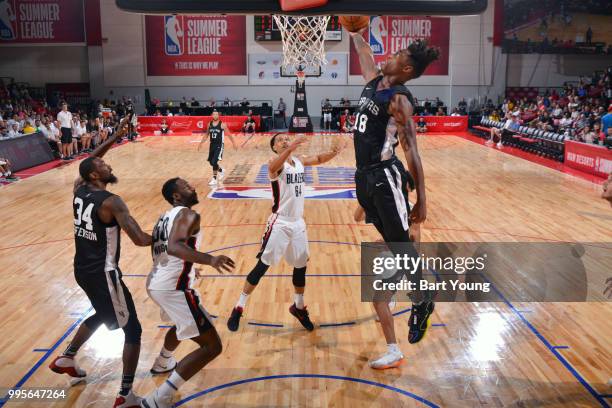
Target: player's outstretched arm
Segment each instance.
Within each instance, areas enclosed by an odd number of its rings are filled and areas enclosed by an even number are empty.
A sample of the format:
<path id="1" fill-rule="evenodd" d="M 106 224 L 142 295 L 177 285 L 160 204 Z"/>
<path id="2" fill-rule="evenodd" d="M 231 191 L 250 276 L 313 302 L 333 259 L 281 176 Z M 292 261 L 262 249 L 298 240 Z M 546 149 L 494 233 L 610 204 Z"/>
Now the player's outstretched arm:
<path id="1" fill-rule="evenodd" d="M 281 153 L 276 157 L 269 161 L 268 165 L 269 171 L 270 176 L 274 176 L 281 170 L 284 163 L 298 147 L 307 140 L 303 137 L 299 137 L 292 142 L 286 150 Z"/>
<path id="2" fill-rule="evenodd" d="M 389 111 L 397 124 L 397 129 L 398 137 L 406 158 L 408 168 L 415 181 L 417 194 L 417 200 L 410 214 L 411 221 L 415 223 L 420 223 L 426 220 L 426 201 L 424 179 L 424 174 L 417 146 L 416 129 L 414 122 L 412 119 L 413 107 L 406 96 L 401 94 L 395 94 L 392 98 L 389 108 Z"/>
<path id="3" fill-rule="evenodd" d="M 201 140 L 197 147 L 197 150 L 200 150 L 201 146 L 208 138 L 208 131 L 206 131 L 203 135 Z"/>
<path id="4" fill-rule="evenodd" d="M 152 238 L 150 234 L 144 232 L 136 221 L 131 215 L 127 206 L 119 196 L 113 196 L 104 201 L 102 208 L 103 211 L 110 211 L 120 226 L 127 234 L 134 244 L 138 246 L 150 246 L 152 242 Z"/>
<path id="5" fill-rule="evenodd" d="M 367 83 L 380 74 L 380 70 L 376 64 L 374 58 L 373 53 L 370 46 L 363 37 L 362 33 L 369 28 L 366 27 L 358 32 L 353 33 L 349 33 L 352 39 L 359 58 L 360 65 L 363 77 L 364 77 Z"/>
<path id="6" fill-rule="evenodd" d="M 197 251 L 188 245 L 188 239 L 200 230 L 200 216 L 195 212 L 189 209 L 184 209 L 180 211 L 175 220 L 168 241 L 168 254 L 193 263 L 209 265 L 216 269 L 220 273 L 227 272 L 231 272 L 235 265 L 232 259 L 223 255 L 215 256 Z"/>
<path id="7" fill-rule="evenodd" d="M 322 153 L 317 155 L 307 156 L 301 156 L 300 159 L 304 166 L 308 166 L 319 165 L 327 162 L 331 160 L 335 157 L 341 152 L 344 147 L 344 142 L 340 142 L 333 147 L 329 152 Z"/>
<path id="8" fill-rule="evenodd" d="M 131 121 L 132 114 L 130 114 L 121 120 L 117 131 L 113 133 L 111 137 L 110 137 L 103 143 L 94 150 L 90 156 L 102 158 L 110 148 L 116 141 L 117 139 L 121 137 L 127 132 L 127 127 L 126 129 L 127 124 Z"/>

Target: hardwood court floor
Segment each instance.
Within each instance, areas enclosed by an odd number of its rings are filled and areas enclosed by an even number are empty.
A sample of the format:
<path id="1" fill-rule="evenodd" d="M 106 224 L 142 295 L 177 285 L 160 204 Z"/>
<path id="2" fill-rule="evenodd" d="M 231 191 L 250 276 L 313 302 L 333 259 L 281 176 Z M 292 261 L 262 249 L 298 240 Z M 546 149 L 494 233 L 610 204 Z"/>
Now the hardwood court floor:
<path id="1" fill-rule="evenodd" d="M 359 281 L 359 242 L 379 239 L 374 228 L 352 222 L 355 200 L 306 200 L 305 216 L 312 251 L 308 271 L 306 301 L 315 323 L 329 325 L 307 334 L 287 312 L 292 300 L 290 268 L 284 264 L 271 268 L 249 301 L 239 333 L 228 333 L 225 322 L 252 265 L 270 208 L 269 200 L 223 200 L 207 198 L 210 168 L 205 161 L 208 147 L 196 152 L 195 137 L 152 137 L 111 150 L 106 157 L 120 181 L 110 189 L 121 195 L 140 224 L 149 231 L 166 205 L 159 192 L 163 181 L 174 176 L 183 176 L 198 187 L 204 237 L 202 249 L 226 254 L 238 261 L 234 275 L 217 276 L 214 270 L 203 267 L 200 288 L 206 308 L 215 316 L 225 352 L 179 391 L 184 406 L 243 407 L 585 407 L 606 406 L 606 398 L 593 396 L 612 393 L 607 383 L 612 374 L 610 345 L 612 313 L 609 303 L 455 303 L 437 304 L 429 335 L 418 345 L 407 344 L 406 304 L 398 304 L 396 324 L 399 341 L 406 358 L 402 368 L 379 372 L 369 369 L 366 361 L 384 351 L 384 341 L 369 304 L 360 302 Z M 426 173 L 429 215 L 422 232 L 422 241 L 567 241 L 612 242 L 611 208 L 599 198 L 600 186 L 453 136 L 429 136 L 418 139 Z M 87 314 L 91 305 L 73 279 L 71 187 L 79 165 L 74 163 L 0 189 L 0 254 L 1 266 L 0 387 L 67 387 L 68 380 L 46 369 L 51 357 L 62 351 L 77 325 Z M 79 353 L 80 364 L 89 372 L 88 384 L 71 387 L 68 400 L 39 406 L 111 407 L 120 379 L 122 333 L 101 329 Z M 146 394 L 165 378 L 152 378 L 148 372 L 165 335 L 157 308 L 145 293 L 145 277 L 151 265 L 149 250 L 135 247 L 124 234 L 121 267 L 134 298 L 144 331 L 141 359 L 135 384 L 136 393 Z M 227 146 L 223 163 L 232 185 L 266 187 L 257 183 L 260 169 L 271 155 L 266 135 L 240 138 L 238 151 Z M 326 167 L 354 166 L 352 141 L 344 136 L 316 136 L 303 148 L 306 153 L 329 148 L 333 142 L 345 137 L 349 143 L 344 152 Z M 314 184 L 350 187 L 350 171 L 341 170 L 328 176 L 313 172 Z M 194 347 L 188 343 L 179 346 L 178 358 Z"/>

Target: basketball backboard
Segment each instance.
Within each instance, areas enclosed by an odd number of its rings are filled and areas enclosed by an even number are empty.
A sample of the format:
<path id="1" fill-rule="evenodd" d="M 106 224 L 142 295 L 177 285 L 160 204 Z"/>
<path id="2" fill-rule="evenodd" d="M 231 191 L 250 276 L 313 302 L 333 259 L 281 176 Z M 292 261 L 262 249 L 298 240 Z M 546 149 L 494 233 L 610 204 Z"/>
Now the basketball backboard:
<path id="1" fill-rule="evenodd" d="M 328 4 L 324 6 L 293 13 L 307 15 L 410 15 L 469 15 L 483 13 L 487 6 L 487 0 L 329 0 Z M 126 11 L 150 14 L 293 14 L 281 11 L 279 0 L 115 0 L 118 7 Z"/>

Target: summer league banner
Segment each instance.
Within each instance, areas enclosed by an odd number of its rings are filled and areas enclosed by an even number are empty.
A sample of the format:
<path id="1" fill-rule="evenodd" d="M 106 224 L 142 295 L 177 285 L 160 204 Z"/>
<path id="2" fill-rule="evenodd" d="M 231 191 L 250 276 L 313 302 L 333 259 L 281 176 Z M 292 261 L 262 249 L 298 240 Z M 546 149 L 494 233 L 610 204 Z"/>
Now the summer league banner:
<path id="1" fill-rule="evenodd" d="M 416 40 L 427 40 L 430 45 L 438 47 L 441 51 L 440 58 L 429 66 L 423 75 L 438 76 L 448 75 L 449 69 L 450 18 L 445 17 L 397 16 L 371 16 L 370 25 L 364 36 L 371 46 L 375 60 L 378 63 L 385 60 L 390 55 L 407 47 Z M 350 51 L 350 75 L 361 75 L 361 71 L 358 56 L 351 40 Z"/>
<path id="2" fill-rule="evenodd" d="M 147 15 L 145 20 L 146 36 L 147 76 L 219 76 L 238 75 L 242 76 L 247 74 L 246 57 L 246 16 L 151 16 Z"/>
<path id="3" fill-rule="evenodd" d="M 83 0 L 50 0 L 46 1 L 34 0 L 0 0 L 0 45 L 9 45 L 46 44 L 85 43 L 83 4 Z"/>
<path id="4" fill-rule="evenodd" d="M 381 301 L 392 297 L 397 301 L 419 301 L 424 298 L 431 298 L 443 302 L 592 302 L 611 301 L 607 296 L 607 282 L 612 276 L 612 243 L 543 242 L 517 243 L 450 242 L 413 244 L 401 243 L 364 242 L 361 246 L 361 301 Z"/>
<path id="5" fill-rule="evenodd" d="M 282 57 L 282 53 L 251 53 L 249 56 L 249 84 L 254 85 L 294 85 L 296 78 L 292 77 L 281 77 L 280 71 L 281 67 Z M 322 73 L 320 77 L 306 77 L 306 85 L 347 85 L 348 59 L 347 53 L 337 53 L 331 52 L 326 54 L 327 64 L 322 66 Z"/>

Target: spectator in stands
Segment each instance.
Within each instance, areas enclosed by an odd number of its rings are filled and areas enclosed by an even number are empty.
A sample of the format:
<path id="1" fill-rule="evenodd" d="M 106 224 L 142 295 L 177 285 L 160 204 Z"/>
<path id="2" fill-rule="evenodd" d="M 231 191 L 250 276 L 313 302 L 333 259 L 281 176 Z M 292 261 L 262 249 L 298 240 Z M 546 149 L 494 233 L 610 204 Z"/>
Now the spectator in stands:
<path id="1" fill-rule="evenodd" d="M 49 121 L 44 121 L 42 132 L 52 150 L 56 156 L 56 157 L 61 158 L 61 144 L 59 138 L 53 130 Z"/>
<path id="2" fill-rule="evenodd" d="M 601 121 L 601 125 L 603 133 L 608 137 L 612 136 L 612 103 L 611 103 L 608 108 L 608 113 L 602 117 Z"/>
<path id="3" fill-rule="evenodd" d="M 216 105 L 216 101 L 214 97 L 211 97 L 208 104 L 209 107 L 215 107 Z M 193 104 L 192 102 L 192 106 L 194 106 Z"/>
<path id="4" fill-rule="evenodd" d="M 17 181 L 18 177 L 14 176 L 12 173 L 11 167 L 11 162 L 6 158 L 4 158 L 0 157 L 0 177 L 1 177 L 7 181 Z"/>
<path id="5" fill-rule="evenodd" d="M 162 114 L 160 110 L 161 109 L 157 109 L 154 114 L 153 116 L 160 117 L 158 116 L 162 116 Z"/>
<path id="6" fill-rule="evenodd" d="M 62 149 L 62 156 L 63 160 L 69 160 L 73 159 L 72 153 L 72 113 L 68 111 L 68 106 L 66 102 L 61 103 L 61 111 L 57 115 L 57 121 L 59 122 L 60 126 Z"/>
<path id="7" fill-rule="evenodd" d="M 542 114 L 539 116 L 537 124 L 537 128 L 541 130 L 548 131 L 552 131 L 554 123 L 551 117 L 549 116 L 548 111 L 544 110 Z"/>
<path id="8" fill-rule="evenodd" d="M 78 130 L 77 132 L 80 136 L 82 151 L 86 153 L 90 153 L 92 151 L 91 146 L 91 135 L 87 131 L 87 122 L 85 118 L 80 118 L 78 125 Z"/>
<path id="9" fill-rule="evenodd" d="M 459 101 L 458 105 L 459 113 L 460 111 L 461 115 L 467 115 L 467 103 L 464 97 Z"/>
<path id="10" fill-rule="evenodd" d="M 461 114 L 457 108 L 454 108 L 450 116 L 461 116 Z"/>
<path id="11" fill-rule="evenodd" d="M 589 125 L 589 122 L 585 114 L 584 113 L 580 113 L 578 120 L 576 120 L 574 124 L 574 128 L 575 130 L 580 132 L 583 128 Z"/>
<path id="12" fill-rule="evenodd" d="M 418 120 L 416 124 L 416 129 L 418 133 L 426 133 L 428 129 L 427 128 L 427 124 L 424 117 L 422 115 Z"/>
<path id="13" fill-rule="evenodd" d="M 162 119 L 161 126 L 160 124 L 160 129 L 155 131 L 154 134 L 158 136 L 161 135 L 166 135 L 174 133 L 172 132 L 167 124 L 165 119 Z"/>
<path id="14" fill-rule="evenodd" d="M 287 110 L 286 104 L 281 96 L 277 108 L 279 114 L 283 119 L 283 124 L 286 128 L 286 108 Z"/>
<path id="15" fill-rule="evenodd" d="M 19 130 L 19 127 L 17 123 L 13 123 L 9 128 L 8 133 L 8 137 L 12 138 L 20 136 L 21 134 Z"/>
<path id="16" fill-rule="evenodd" d="M 561 119 L 563 116 L 563 110 L 559 104 L 557 103 L 556 103 L 553 105 L 552 116 L 554 119 Z"/>
<path id="17" fill-rule="evenodd" d="M 35 118 L 35 122 L 34 126 L 37 132 L 42 132 L 43 126 L 40 119 L 38 117 L 36 120 Z"/>
<path id="18" fill-rule="evenodd" d="M 183 108 L 179 108 L 179 109 L 175 115 L 176 116 L 185 116 L 185 114 L 183 110 Z"/>
<path id="19" fill-rule="evenodd" d="M 200 105 L 199 101 L 197 101 L 195 97 L 192 97 L 191 99 L 190 106 L 193 107 L 199 107 Z M 212 98 L 211 99 L 214 103 L 214 98 Z"/>
<path id="20" fill-rule="evenodd" d="M 589 26 L 586 32 L 586 43 L 589 45 L 593 44 L 592 43 L 593 35 L 593 31 L 591 27 L 592 26 Z"/>
<path id="21" fill-rule="evenodd" d="M 242 101 L 240 102 L 240 106 L 242 107 L 246 107 L 250 106 L 250 102 L 248 101 L 246 97 L 243 97 Z"/>
<path id="22" fill-rule="evenodd" d="M 188 106 L 187 102 L 186 97 L 183 96 L 181 101 L 179 105 L 180 108 L 184 110 L 184 108 L 185 110 Z"/>
<path id="23" fill-rule="evenodd" d="M 436 116 L 445 116 L 445 113 L 442 107 L 438 107 L 436 114 Z"/>
<path id="24" fill-rule="evenodd" d="M 584 143 L 586 143 L 591 144 L 595 142 L 596 144 L 597 136 L 594 131 L 592 131 L 588 125 L 581 130 L 581 131 L 578 137 L 578 140 Z"/>
<path id="25" fill-rule="evenodd" d="M 341 118 L 340 123 L 342 124 L 341 128 L 341 132 L 348 133 L 352 132 L 354 125 L 355 124 L 353 115 L 350 113 L 349 109 L 345 109 L 344 113 Z"/>
<path id="26" fill-rule="evenodd" d="M 498 110 L 494 110 L 488 118 L 490 120 L 498 122 L 502 119 L 501 118 L 500 114 Z"/>
<path id="27" fill-rule="evenodd" d="M 25 122 L 25 125 L 22 131 L 23 134 L 30 134 L 36 132 L 36 130 L 32 125 L 29 120 Z"/>
<path id="28" fill-rule="evenodd" d="M 562 131 L 573 127 L 573 121 L 569 112 L 566 112 L 563 118 L 560 120 L 559 125 L 559 130 Z"/>
<path id="29" fill-rule="evenodd" d="M 509 128 L 510 125 L 513 121 L 515 117 L 518 120 L 520 113 L 516 112 L 512 114 L 507 114 L 502 128 L 492 127 L 490 131 L 490 139 L 486 141 L 486 144 L 490 144 L 494 143 L 496 139 L 498 139 L 497 146 L 502 147 L 503 146 L 502 142 L 502 138 L 504 130 Z"/>
<path id="30" fill-rule="evenodd" d="M 79 143 L 82 143 L 81 138 L 84 132 L 81 131 L 80 120 L 78 113 L 77 115 L 73 116 L 72 131 L 72 150 L 74 155 L 77 156 L 79 155 Z"/>
<path id="31" fill-rule="evenodd" d="M 339 106 L 344 107 L 345 105 L 345 99 L 346 98 L 342 97 L 339 103 Z"/>
<path id="32" fill-rule="evenodd" d="M 596 121 L 593 125 L 593 131 L 595 134 L 595 139 L 594 143 L 604 144 L 603 143 L 605 139 L 605 135 L 601 130 L 601 123 Z"/>
<path id="33" fill-rule="evenodd" d="M 328 98 L 326 98 L 324 103 L 322 107 L 323 121 L 323 126 L 324 130 L 331 130 L 332 116 L 333 108 Z"/>
<path id="34" fill-rule="evenodd" d="M 224 99 L 223 106 L 227 107 L 231 106 L 231 102 L 229 98 L 227 97 Z M 281 99 L 282 101 L 282 98 Z"/>
<path id="35" fill-rule="evenodd" d="M 255 121 L 250 114 L 249 114 L 243 125 L 242 131 L 245 133 L 254 133 L 256 130 L 256 123 Z"/>

